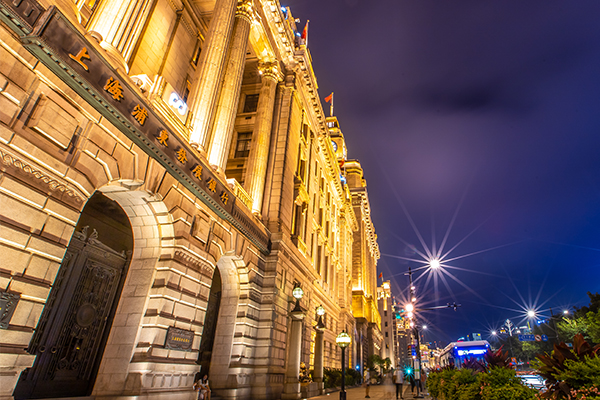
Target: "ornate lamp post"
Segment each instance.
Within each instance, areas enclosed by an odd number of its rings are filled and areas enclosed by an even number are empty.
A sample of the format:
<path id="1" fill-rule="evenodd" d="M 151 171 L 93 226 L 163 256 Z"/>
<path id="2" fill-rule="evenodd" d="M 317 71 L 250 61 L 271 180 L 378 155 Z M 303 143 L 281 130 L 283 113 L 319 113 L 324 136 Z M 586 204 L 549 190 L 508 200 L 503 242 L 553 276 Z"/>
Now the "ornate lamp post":
<path id="1" fill-rule="evenodd" d="M 292 296 L 296 299 L 296 303 L 294 309 L 290 312 L 291 324 L 290 330 L 288 334 L 289 357 L 287 361 L 287 368 L 285 377 L 284 390 L 282 394 L 282 399 L 300 399 L 300 387 L 299 376 L 301 356 L 302 328 L 302 322 L 305 316 L 299 302 L 304 295 L 304 291 L 297 283 L 292 292 Z"/>
<path id="2" fill-rule="evenodd" d="M 316 314 L 318 317 L 317 325 L 315 327 L 316 332 L 314 352 L 314 368 L 313 379 L 318 385 L 319 394 L 323 394 L 324 390 L 323 371 L 324 342 L 324 337 L 325 325 L 323 324 L 322 317 L 325 313 L 325 308 L 321 305 L 316 308 Z"/>
<path id="3" fill-rule="evenodd" d="M 346 367 L 345 362 L 345 348 L 350 344 L 352 340 L 349 334 L 343 331 L 336 337 L 336 344 L 341 348 L 342 352 L 341 356 L 342 372 L 342 378 L 340 396 L 340 400 L 346 400 L 345 381 L 345 371 Z"/>

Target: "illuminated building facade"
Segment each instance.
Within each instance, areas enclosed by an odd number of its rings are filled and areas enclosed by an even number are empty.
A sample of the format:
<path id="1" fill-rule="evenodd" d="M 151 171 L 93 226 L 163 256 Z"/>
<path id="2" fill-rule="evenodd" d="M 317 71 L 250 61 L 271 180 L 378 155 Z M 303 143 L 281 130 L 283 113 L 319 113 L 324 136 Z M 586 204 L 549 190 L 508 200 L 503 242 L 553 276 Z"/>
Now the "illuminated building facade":
<path id="1" fill-rule="evenodd" d="M 340 365 L 340 352 L 334 337 L 344 329 L 361 340 L 353 344 L 349 366 L 382 349 L 376 300 L 376 264 L 379 254 L 360 165 L 349 161 L 351 173 L 343 165 L 347 154 L 341 133 L 330 129 L 320 103 L 311 58 L 290 11 L 275 0 L 76 0 L 28 0 L 0 3 L 0 260 L 0 304 L 0 399 L 78 397 L 196 399 L 191 387 L 198 371 L 209 374 L 213 394 L 222 399 L 293 399 L 320 392 L 322 379 L 302 389 L 298 378 L 301 361 L 310 367 Z M 299 310 L 291 293 L 296 286 L 303 289 Z M 324 306 L 323 326 L 316 330 L 318 305 Z"/>
<path id="2" fill-rule="evenodd" d="M 356 321 L 356 330 L 354 339 L 356 354 L 356 365 L 360 367 L 362 371 L 371 356 L 375 354 L 381 356 L 384 343 L 381 328 L 381 318 L 377 304 L 377 264 L 380 254 L 374 227 L 370 215 L 370 207 L 366 181 L 363 175 L 363 170 L 358 160 L 347 160 L 344 165 L 348 184 L 352 198 L 352 203 L 359 226 L 358 230 L 354 232 L 354 236 L 352 256 L 352 308 L 354 317 Z"/>
<path id="3" fill-rule="evenodd" d="M 393 307 L 393 299 L 391 293 L 391 285 L 390 281 L 385 281 L 377 289 L 377 300 L 379 313 L 381 317 L 381 330 L 383 337 L 383 342 L 381 356 L 384 359 L 389 358 L 392 366 L 396 366 L 397 364 L 396 353 L 397 355 L 396 347 L 397 343 L 396 339 L 396 332 L 395 315 Z"/>
<path id="4" fill-rule="evenodd" d="M 394 320 L 395 328 L 396 355 L 397 365 L 400 366 L 406 366 L 411 365 L 412 357 L 410 349 L 411 341 L 410 327 L 408 318 L 401 316 L 401 318 Z M 396 307 L 398 313 L 401 306 L 397 304 Z"/>

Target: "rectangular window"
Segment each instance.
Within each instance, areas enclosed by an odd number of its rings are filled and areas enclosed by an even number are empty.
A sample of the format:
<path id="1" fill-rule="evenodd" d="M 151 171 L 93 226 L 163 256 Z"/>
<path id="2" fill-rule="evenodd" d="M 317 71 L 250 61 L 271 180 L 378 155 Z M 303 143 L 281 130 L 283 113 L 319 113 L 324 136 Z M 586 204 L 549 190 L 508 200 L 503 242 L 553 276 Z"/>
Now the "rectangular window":
<path id="1" fill-rule="evenodd" d="M 185 88 L 184 88 L 182 100 L 187 104 L 187 102 L 191 89 L 192 86 L 190 81 L 188 76 L 187 78 L 186 76 L 186 81 Z"/>
<path id="2" fill-rule="evenodd" d="M 196 46 L 194 52 L 192 56 L 191 63 L 195 66 L 197 66 L 201 52 L 201 43 L 200 39 L 197 39 Z"/>
<path id="3" fill-rule="evenodd" d="M 384 316 L 387 316 L 387 310 L 384 310 Z"/>
<path id="4" fill-rule="evenodd" d="M 246 95 L 244 106 L 243 113 L 247 113 L 256 112 L 258 104 L 259 96 L 259 94 L 253 94 L 251 95 Z"/>
<path id="5" fill-rule="evenodd" d="M 252 132 L 244 132 L 242 133 L 238 133 L 237 142 L 235 152 L 235 158 L 241 158 L 248 157 L 250 149 L 251 142 Z"/>

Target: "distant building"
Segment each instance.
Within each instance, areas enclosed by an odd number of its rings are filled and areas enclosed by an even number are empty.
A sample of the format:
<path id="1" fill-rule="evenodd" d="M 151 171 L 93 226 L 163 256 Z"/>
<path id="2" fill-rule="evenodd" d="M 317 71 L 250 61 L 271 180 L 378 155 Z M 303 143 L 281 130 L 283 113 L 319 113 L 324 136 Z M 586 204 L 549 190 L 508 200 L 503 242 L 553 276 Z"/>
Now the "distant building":
<path id="1" fill-rule="evenodd" d="M 358 222 L 358 229 L 354 233 L 352 257 L 352 289 L 353 313 L 356 323 L 355 339 L 356 345 L 356 363 L 362 370 L 368 361 L 369 357 L 375 354 L 381 356 L 383 344 L 383 336 L 381 332 L 381 317 L 378 310 L 377 301 L 377 264 L 380 254 L 374 227 L 370 215 L 370 206 L 366 181 L 363 174 L 363 170 L 359 162 L 355 160 L 348 160 L 344 164 L 348 186 L 350 190 L 355 217 Z"/>
<path id="2" fill-rule="evenodd" d="M 406 318 L 394 319 L 395 324 L 396 350 L 396 355 L 397 365 L 402 366 L 406 366 L 411 365 L 412 360 L 412 356 L 409 348 L 411 344 L 411 338 L 409 320 Z M 398 304 L 396 307 L 400 307 Z"/>
<path id="3" fill-rule="evenodd" d="M 381 331 L 383 335 L 383 343 L 381 355 L 383 359 L 389 358 L 392 366 L 397 366 L 396 349 L 397 344 L 395 338 L 397 333 L 395 332 L 396 326 L 393 304 L 393 299 L 391 293 L 391 286 L 390 281 L 385 281 L 377 289 L 377 298 L 379 313 L 381 316 Z"/>

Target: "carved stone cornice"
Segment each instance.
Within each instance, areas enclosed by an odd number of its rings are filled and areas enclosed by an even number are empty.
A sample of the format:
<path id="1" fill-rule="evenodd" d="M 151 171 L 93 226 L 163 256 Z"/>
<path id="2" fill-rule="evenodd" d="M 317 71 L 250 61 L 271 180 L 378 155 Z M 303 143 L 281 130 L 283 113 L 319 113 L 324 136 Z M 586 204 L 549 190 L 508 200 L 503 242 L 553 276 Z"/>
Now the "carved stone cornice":
<path id="1" fill-rule="evenodd" d="M 57 177 L 54 177 L 48 173 L 36 168 L 8 151 L 0 147 L 0 159 L 4 165 L 23 172 L 34 177 L 45 184 L 52 191 L 57 191 L 71 197 L 76 203 L 82 203 L 87 199 L 79 193 L 79 191 L 71 187 Z"/>
<path id="2" fill-rule="evenodd" d="M 200 258 L 189 252 L 179 249 L 175 250 L 173 259 L 181 263 L 182 264 L 192 268 L 204 275 L 208 277 L 212 278 L 214 271 L 215 267 L 208 262 Z"/>

